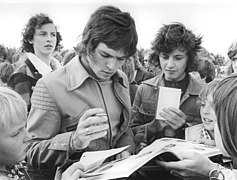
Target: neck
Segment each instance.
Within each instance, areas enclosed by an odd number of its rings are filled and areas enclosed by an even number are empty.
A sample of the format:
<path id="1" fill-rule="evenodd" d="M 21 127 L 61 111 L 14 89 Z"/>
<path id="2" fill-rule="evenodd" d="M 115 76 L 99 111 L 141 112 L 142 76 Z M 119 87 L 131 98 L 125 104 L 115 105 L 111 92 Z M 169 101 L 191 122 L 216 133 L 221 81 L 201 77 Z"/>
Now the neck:
<path id="1" fill-rule="evenodd" d="M 51 59 L 51 55 L 47 54 L 49 55 L 40 54 L 36 53 L 35 55 L 42 61 L 49 66 L 50 66 Z"/>
<path id="2" fill-rule="evenodd" d="M 211 138 L 212 139 L 214 139 L 214 130 L 212 131 L 208 131 Z"/>

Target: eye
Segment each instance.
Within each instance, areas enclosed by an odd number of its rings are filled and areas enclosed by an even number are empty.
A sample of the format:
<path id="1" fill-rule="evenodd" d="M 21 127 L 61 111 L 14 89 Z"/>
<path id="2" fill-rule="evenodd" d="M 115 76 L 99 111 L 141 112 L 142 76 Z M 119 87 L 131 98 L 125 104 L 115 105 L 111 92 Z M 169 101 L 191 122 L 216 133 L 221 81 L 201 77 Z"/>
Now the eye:
<path id="1" fill-rule="evenodd" d="M 42 32 L 38 35 L 43 36 L 47 35 L 46 34 L 45 32 Z"/>
<path id="2" fill-rule="evenodd" d="M 105 58 L 107 58 L 112 57 L 110 55 L 102 53 L 100 53 L 101 56 Z"/>
<path id="3" fill-rule="evenodd" d="M 130 63 L 131 61 L 131 60 L 124 57 L 120 58 L 117 58 L 118 61 L 125 61 L 126 59 L 126 62 Z"/>
<path id="4" fill-rule="evenodd" d="M 18 131 L 14 132 L 11 136 L 12 137 L 17 137 L 15 136 L 19 135 L 20 131 Z"/>
<path id="5" fill-rule="evenodd" d="M 169 58 L 169 56 L 164 54 L 162 54 L 159 56 L 163 59 L 168 60 Z"/>

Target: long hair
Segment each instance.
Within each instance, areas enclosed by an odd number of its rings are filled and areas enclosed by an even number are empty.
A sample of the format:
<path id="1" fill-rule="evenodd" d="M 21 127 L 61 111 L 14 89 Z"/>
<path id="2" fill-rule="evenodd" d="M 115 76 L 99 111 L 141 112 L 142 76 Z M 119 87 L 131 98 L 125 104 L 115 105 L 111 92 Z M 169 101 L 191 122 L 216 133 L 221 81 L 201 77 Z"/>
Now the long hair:
<path id="1" fill-rule="evenodd" d="M 237 167 L 237 161 L 236 163 L 237 157 L 237 74 L 233 74 L 223 79 L 218 85 L 213 95 L 213 101 L 215 113 L 216 113 L 218 126 L 221 134 L 223 143 L 226 150 L 234 160 L 234 165 L 236 169 Z"/>

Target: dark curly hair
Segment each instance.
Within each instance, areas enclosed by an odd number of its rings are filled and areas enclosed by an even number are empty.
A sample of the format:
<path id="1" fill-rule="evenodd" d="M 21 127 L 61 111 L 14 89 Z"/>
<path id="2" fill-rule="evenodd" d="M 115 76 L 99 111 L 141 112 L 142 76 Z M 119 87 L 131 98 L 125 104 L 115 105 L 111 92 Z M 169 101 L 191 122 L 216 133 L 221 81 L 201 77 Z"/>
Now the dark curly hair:
<path id="1" fill-rule="evenodd" d="M 22 52 L 29 52 L 34 53 L 34 49 L 32 44 L 30 44 L 30 41 L 33 39 L 35 31 L 37 28 L 41 28 L 43 25 L 53 23 L 53 21 L 48 15 L 41 13 L 35 15 L 30 18 L 22 32 L 23 39 L 22 40 Z M 60 33 L 57 30 L 56 26 L 55 25 L 56 31 L 56 40 L 57 38 L 56 45 L 55 50 L 56 50 L 60 47 L 60 43 L 62 39 L 62 37 Z"/>
<path id="2" fill-rule="evenodd" d="M 83 32 L 82 37 L 82 42 L 77 46 L 78 48 L 79 54 L 87 54 L 93 52 L 99 43 L 104 43 L 110 48 L 114 50 L 122 50 L 128 58 L 136 52 L 136 47 L 138 39 L 135 23 L 134 19 L 127 12 L 123 12 L 119 9 L 115 7 L 111 6 L 102 6 L 95 11 L 91 16 Z"/>
<path id="3" fill-rule="evenodd" d="M 201 48 L 202 37 L 198 36 L 195 36 L 191 30 L 187 29 L 186 28 L 183 24 L 177 22 L 175 23 L 170 24 L 166 25 L 163 25 L 158 32 L 156 36 L 154 41 L 152 43 L 152 48 L 153 52 L 152 57 L 157 60 L 159 64 L 158 66 L 160 67 L 159 59 L 159 55 L 161 52 L 168 53 L 169 53 L 176 49 L 176 48 L 180 48 L 181 50 L 185 50 L 187 51 L 188 61 L 186 69 L 186 72 L 190 72 L 196 70 L 197 68 L 197 53 Z"/>

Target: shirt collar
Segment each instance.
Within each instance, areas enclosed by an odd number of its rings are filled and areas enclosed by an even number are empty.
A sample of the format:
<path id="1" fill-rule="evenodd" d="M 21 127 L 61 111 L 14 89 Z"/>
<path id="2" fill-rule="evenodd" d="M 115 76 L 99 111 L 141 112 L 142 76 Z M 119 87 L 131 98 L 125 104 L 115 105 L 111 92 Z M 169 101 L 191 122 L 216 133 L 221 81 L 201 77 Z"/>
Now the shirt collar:
<path id="1" fill-rule="evenodd" d="M 98 81 L 93 77 L 91 76 L 83 66 L 81 63 L 81 57 L 77 55 L 66 65 L 67 82 L 67 90 L 70 91 L 71 91 L 81 86 L 86 80 L 90 78 L 95 80 Z M 112 80 L 115 82 L 117 82 L 126 87 L 125 83 L 124 85 L 124 80 L 122 76 L 121 77 L 121 73 L 119 70 L 113 75 Z"/>

